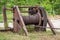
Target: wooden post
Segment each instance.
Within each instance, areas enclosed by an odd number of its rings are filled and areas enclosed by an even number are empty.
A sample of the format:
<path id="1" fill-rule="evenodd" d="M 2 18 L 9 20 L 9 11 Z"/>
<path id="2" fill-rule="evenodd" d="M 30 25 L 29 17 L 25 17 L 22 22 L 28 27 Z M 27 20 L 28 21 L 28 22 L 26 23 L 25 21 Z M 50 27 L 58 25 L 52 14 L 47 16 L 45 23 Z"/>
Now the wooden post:
<path id="1" fill-rule="evenodd" d="M 13 30 L 15 33 L 19 33 L 19 26 L 17 22 L 18 18 L 19 19 L 16 12 L 16 8 L 14 6 L 13 9 Z"/>
<path id="2" fill-rule="evenodd" d="M 15 30 L 17 31 L 19 31 L 17 30 L 19 27 L 22 27 L 22 29 L 24 30 L 26 36 L 28 35 L 27 29 L 26 29 L 26 26 L 25 26 L 23 19 L 20 12 L 18 6 L 14 6 L 14 10 L 13 11 L 15 12 L 13 14 L 14 14 L 14 20 L 15 20 L 15 24 L 14 25 L 17 25 L 17 26 L 14 27 Z M 18 25 L 20 25 L 18 26 Z M 16 24 L 17 23 L 17 24 Z M 17 27 L 18 27 L 18 28 Z"/>
<path id="3" fill-rule="evenodd" d="M 4 4 L 3 8 L 3 12 L 4 24 L 5 29 L 8 28 L 7 17 L 6 12 L 6 8 Z"/>
<path id="4" fill-rule="evenodd" d="M 54 26 L 48 17 L 47 19 L 48 23 L 52 32 L 54 33 L 52 34 L 56 34 L 54 29 L 53 28 Z"/>

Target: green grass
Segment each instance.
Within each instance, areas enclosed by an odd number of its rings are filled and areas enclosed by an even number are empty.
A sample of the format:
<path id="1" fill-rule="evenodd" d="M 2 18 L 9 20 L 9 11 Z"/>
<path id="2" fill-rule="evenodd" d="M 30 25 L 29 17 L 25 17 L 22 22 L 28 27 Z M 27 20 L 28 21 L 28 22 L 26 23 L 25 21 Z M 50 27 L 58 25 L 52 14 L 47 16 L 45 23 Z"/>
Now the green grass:
<path id="1" fill-rule="evenodd" d="M 0 32 L 0 40 L 49 40 L 47 39 L 52 40 L 60 40 L 60 34 L 55 35 L 51 35 L 53 34 L 49 31 L 45 32 L 38 32 L 32 31 L 34 32 L 29 32 L 29 35 L 28 36 L 22 35 L 16 34 L 18 33 L 6 32 Z"/>
<path id="2" fill-rule="evenodd" d="M 55 35 L 53 35 L 53 33 L 49 30 L 48 30 L 45 32 L 40 32 L 42 31 L 36 32 L 34 29 L 34 27 L 27 27 L 27 28 L 29 32 L 28 36 L 25 36 L 24 32 L 20 31 L 20 34 L 14 33 L 9 31 L 7 32 L 0 32 L 0 40 L 49 40 L 47 39 L 52 40 L 60 40 L 60 33 Z M 1 27 L 0 29 L 2 29 Z"/>
<path id="3" fill-rule="evenodd" d="M 0 14 L 0 22 L 3 22 L 3 16 L 4 15 Z"/>
<path id="4" fill-rule="evenodd" d="M 49 40 L 47 39 L 52 40 L 60 40 L 60 33 L 55 35 L 53 35 L 53 33 L 49 30 L 48 30 L 45 32 L 38 31 L 40 32 L 33 31 L 35 30 L 33 28 L 35 27 L 30 27 L 26 28 L 30 30 L 28 30 L 29 32 L 28 36 L 25 36 L 24 32 L 23 34 L 21 30 L 20 33 L 21 34 L 14 33 L 9 31 L 7 32 L 0 32 L 0 40 Z M 0 27 L 0 29 L 1 29 L 1 28 Z"/>

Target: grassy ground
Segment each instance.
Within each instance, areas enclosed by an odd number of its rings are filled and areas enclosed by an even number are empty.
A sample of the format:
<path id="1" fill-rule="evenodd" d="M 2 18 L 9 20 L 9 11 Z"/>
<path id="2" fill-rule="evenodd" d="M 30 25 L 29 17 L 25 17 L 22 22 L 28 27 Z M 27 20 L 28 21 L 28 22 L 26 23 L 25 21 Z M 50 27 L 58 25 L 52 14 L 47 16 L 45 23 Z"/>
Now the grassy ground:
<path id="1" fill-rule="evenodd" d="M 26 36 L 25 35 L 21 30 L 20 28 L 20 34 L 14 33 L 9 31 L 7 32 L 0 32 L 0 40 L 60 40 L 60 33 L 55 34 L 57 35 L 53 35 L 53 33 L 49 30 L 48 30 L 45 32 L 38 32 L 34 31 L 34 27 L 28 27 L 27 25 L 28 32 L 29 30 L 29 34 L 30 35 Z M 0 29 L 4 29 L 2 28 L 0 28 Z M 30 26 L 31 26 L 31 25 L 30 24 Z"/>
<path id="2" fill-rule="evenodd" d="M 35 32 L 30 32 L 28 36 L 20 35 L 15 33 L 9 32 L 0 32 L 0 40 L 60 40 L 60 34 L 55 35 L 51 35 L 53 34 L 49 31 L 45 32 L 37 32 L 33 31 Z"/>
<path id="3" fill-rule="evenodd" d="M 20 34 L 14 33 L 9 31 L 7 32 L 0 32 L 0 40 L 60 40 L 60 33 L 55 34 L 57 35 L 53 35 L 53 33 L 49 30 L 48 30 L 45 32 L 38 31 L 40 32 L 33 31 L 35 30 L 33 28 L 35 27 L 27 27 L 28 31 L 29 31 L 29 35 L 28 36 L 24 36 L 26 35 L 20 30 Z"/>

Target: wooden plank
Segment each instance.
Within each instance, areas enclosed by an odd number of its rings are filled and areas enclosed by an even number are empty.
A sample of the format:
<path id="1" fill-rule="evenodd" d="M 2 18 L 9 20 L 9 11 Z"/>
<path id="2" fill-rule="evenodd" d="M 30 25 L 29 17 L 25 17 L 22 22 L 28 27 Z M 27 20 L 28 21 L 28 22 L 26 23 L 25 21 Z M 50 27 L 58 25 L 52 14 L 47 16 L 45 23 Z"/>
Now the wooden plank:
<path id="1" fill-rule="evenodd" d="M 13 30 L 15 33 L 19 33 L 19 26 L 17 22 L 17 19 L 19 19 L 17 15 L 16 9 L 14 7 L 13 10 Z"/>
<path id="2" fill-rule="evenodd" d="M 38 7 L 36 6 L 17 6 L 20 8 L 27 8 L 34 7 Z"/>
<path id="3" fill-rule="evenodd" d="M 56 34 L 54 29 L 53 28 L 54 26 L 48 17 L 47 19 L 48 23 L 52 32 L 54 33 L 52 34 Z"/>
<path id="4" fill-rule="evenodd" d="M 6 9 L 5 4 L 3 7 L 3 12 L 4 24 L 5 29 L 8 28 L 8 24 L 7 20 Z"/>
<path id="5" fill-rule="evenodd" d="M 19 23 L 17 22 L 22 28 L 24 30 L 25 34 L 27 37 L 28 33 L 20 12 L 18 6 L 14 6 L 16 13 L 15 13 L 16 16 L 15 16 L 15 20 L 18 20 L 19 21 Z M 16 18 L 16 17 L 18 17 Z M 18 27 L 18 26 L 17 26 Z"/>
<path id="6" fill-rule="evenodd" d="M 19 10 L 18 6 L 16 6 L 16 8 L 18 15 L 16 16 L 19 16 L 19 19 L 21 23 L 22 29 L 24 30 L 26 37 L 28 34 L 28 33 L 25 25 L 23 19 Z"/>
<path id="7" fill-rule="evenodd" d="M 12 11 L 12 8 L 6 8 L 6 10 L 8 10 Z"/>
<path id="8" fill-rule="evenodd" d="M 41 14 L 39 9 L 38 8 L 38 13 L 37 13 L 39 16 L 39 24 L 37 25 L 40 25 L 42 20 Z"/>

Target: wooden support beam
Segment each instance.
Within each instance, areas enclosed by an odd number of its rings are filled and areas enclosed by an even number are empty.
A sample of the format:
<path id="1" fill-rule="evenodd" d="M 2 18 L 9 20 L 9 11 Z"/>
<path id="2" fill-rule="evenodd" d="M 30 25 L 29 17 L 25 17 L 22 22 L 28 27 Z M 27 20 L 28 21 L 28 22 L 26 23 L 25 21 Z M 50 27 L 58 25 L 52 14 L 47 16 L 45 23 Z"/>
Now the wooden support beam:
<path id="1" fill-rule="evenodd" d="M 56 34 L 54 29 L 53 28 L 54 26 L 48 17 L 47 19 L 48 23 L 52 32 L 54 33 L 52 34 Z"/>
<path id="2" fill-rule="evenodd" d="M 18 6 L 14 6 L 14 10 L 13 11 L 15 12 L 13 14 L 14 16 L 15 23 L 13 23 L 15 26 L 14 27 L 15 30 L 13 30 L 17 32 L 18 30 L 17 30 L 19 27 L 22 27 L 23 30 L 24 30 L 25 34 L 27 36 L 28 34 L 24 21 L 24 22 L 19 9 Z M 18 25 L 16 26 L 16 25 Z M 18 26 L 19 25 L 19 26 Z"/>
<path id="3" fill-rule="evenodd" d="M 15 7 L 13 7 L 13 30 L 15 33 L 19 33 L 19 26 L 17 22 L 17 18 L 18 19 Z"/>
<path id="4" fill-rule="evenodd" d="M 38 7 L 36 6 L 17 6 L 20 8 L 27 8 L 34 7 Z"/>
<path id="5" fill-rule="evenodd" d="M 8 10 L 12 11 L 12 8 L 6 8 L 6 10 Z"/>
<path id="6" fill-rule="evenodd" d="M 3 12 L 4 24 L 5 29 L 8 28 L 8 24 L 7 20 L 6 9 L 5 4 L 3 7 Z"/>

